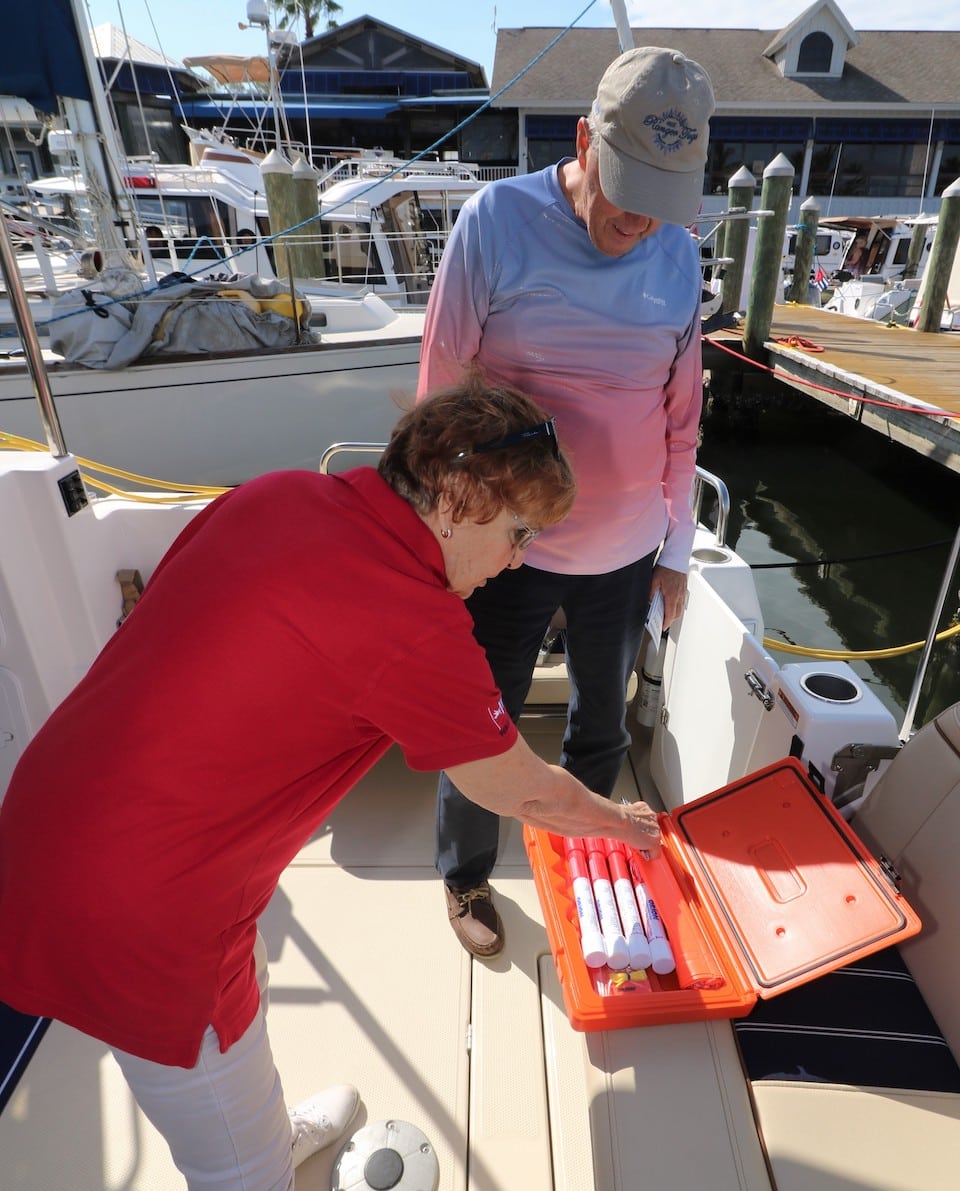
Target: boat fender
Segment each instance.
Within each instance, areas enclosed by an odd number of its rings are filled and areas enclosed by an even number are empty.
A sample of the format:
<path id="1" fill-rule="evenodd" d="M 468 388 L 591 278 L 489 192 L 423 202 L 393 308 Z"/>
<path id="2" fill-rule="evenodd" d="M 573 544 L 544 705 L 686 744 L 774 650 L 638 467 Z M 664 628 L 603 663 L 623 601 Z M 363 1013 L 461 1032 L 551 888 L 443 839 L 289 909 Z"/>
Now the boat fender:
<path id="1" fill-rule="evenodd" d="M 664 661 L 666 633 L 658 642 L 647 634 L 647 644 L 641 665 L 639 695 L 636 716 L 638 723 L 647 727 L 655 727 L 662 701 L 662 680 Z"/>
<path id="2" fill-rule="evenodd" d="M 85 250 L 81 255 L 77 269 L 78 276 L 89 281 L 95 279 L 102 273 L 104 264 L 102 252 L 98 249 Z"/>

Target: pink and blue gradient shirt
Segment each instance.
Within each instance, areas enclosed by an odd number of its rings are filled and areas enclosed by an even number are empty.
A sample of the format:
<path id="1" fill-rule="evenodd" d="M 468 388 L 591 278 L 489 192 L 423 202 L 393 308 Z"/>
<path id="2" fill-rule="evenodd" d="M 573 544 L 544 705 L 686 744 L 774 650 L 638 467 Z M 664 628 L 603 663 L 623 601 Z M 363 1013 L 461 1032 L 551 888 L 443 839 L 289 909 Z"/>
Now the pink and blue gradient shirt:
<path id="1" fill-rule="evenodd" d="M 525 563 L 542 570 L 570 574 L 601 574 L 618 569 L 662 547 L 659 564 L 685 573 L 695 532 L 690 507 L 702 397 L 700 317 L 701 276 L 696 245 L 687 228 L 665 224 L 620 259 L 599 253 L 560 188 L 557 164 L 543 171 L 493 183 L 474 194 L 462 210 L 446 247 L 430 297 L 423 340 L 418 392 L 420 396 L 457 381 L 473 360 L 480 365 L 488 381 L 523 390 L 555 418 L 559 440 L 575 469 L 578 491 L 573 510 L 564 522 L 543 532 L 526 554 Z"/>

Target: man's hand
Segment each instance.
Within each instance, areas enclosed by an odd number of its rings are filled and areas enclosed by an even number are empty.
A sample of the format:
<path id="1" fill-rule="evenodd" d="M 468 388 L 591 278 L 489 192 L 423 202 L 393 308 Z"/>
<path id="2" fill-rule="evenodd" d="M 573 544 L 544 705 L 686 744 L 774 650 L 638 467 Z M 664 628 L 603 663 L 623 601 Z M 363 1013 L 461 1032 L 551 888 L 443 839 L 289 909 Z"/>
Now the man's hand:
<path id="1" fill-rule="evenodd" d="M 673 621 L 679 618 L 683 611 L 687 584 L 687 574 L 661 566 L 655 566 L 652 574 L 650 595 L 651 601 L 657 589 L 662 593 L 664 604 L 663 630 L 667 629 Z"/>

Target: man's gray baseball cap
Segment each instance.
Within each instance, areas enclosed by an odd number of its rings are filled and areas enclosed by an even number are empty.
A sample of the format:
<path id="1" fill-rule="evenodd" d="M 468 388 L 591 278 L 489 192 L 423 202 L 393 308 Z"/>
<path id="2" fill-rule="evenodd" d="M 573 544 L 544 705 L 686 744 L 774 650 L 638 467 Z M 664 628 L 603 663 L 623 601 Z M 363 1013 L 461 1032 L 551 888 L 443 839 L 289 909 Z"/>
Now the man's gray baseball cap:
<path id="1" fill-rule="evenodd" d="M 641 46 L 619 55 L 603 74 L 593 106 L 593 122 L 598 134 L 599 180 L 605 197 L 620 209 L 684 226 L 695 221 L 701 203 L 709 133 L 709 119 L 715 107 L 712 85 L 704 68 L 675 49 Z"/>

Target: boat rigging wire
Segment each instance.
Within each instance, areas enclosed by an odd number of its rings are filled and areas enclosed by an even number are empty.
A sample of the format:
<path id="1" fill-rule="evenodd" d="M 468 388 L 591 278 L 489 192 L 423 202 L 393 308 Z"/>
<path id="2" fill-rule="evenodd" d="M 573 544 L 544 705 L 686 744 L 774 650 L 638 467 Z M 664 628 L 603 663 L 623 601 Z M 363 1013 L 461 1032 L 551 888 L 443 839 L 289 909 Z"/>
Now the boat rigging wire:
<path id="1" fill-rule="evenodd" d="M 807 567 L 828 568 L 832 566 L 896 557 L 948 545 L 953 541 L 951 537 L 923 544 L 872 553 L 835 558 L 822 558 L 769 563 L 749 563 L 751 570 L 789 569 L 795 567 Z"/>

